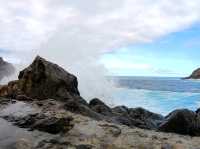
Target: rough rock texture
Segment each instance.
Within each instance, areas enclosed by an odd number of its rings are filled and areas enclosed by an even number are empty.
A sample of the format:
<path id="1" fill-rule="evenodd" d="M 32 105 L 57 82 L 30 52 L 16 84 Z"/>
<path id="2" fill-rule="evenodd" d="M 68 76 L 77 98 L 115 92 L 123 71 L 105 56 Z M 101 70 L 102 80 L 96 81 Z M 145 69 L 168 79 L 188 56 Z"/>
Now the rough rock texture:
<path id="1" fill-rule="evenodd" d="M 183 78 L 184 79 L 200 79 L 200 68 L 199 68 L 195 70 L 194 70 L 190 76 Z"/>
<path id="2" fill-rule="evenodd" d="M 140 125 L 137 127 L 144 128 L 153 129 L 157 129 L 159 125 L 164 119 L 164 117 L 162 115 L 151 112 L 145 109 L 138 107 L 140 108 L 130 108 L 129 110 L 129 114 L 132 119 L 135 119 L 144 123 L 143 125 L 142 123 L 140 127 Z"/>
<path id="3" fill-rule="evenodd" d="M 82 104 L 74 100 L 71 100 L 67 101 L 67 102 L 63 104 L 63 108 L 66 110 L 70 111 L 74 113 L 82 114 L 82 115 L 90 117 L 97 120 L 103 120 L 104 118 L 103 116 L 97 113 L 91 109 L 89 108 L 87 104 Z"/>
<path id="4" fill-rule="evenodd" d="M 161 116 L 158 116 L 144 109 L 129 109 L 125 107 L 120 107 L 128 110 L 124 113 L 121 113 L 118 107 L 112 109 L 104 103 L 99 99 L 95 98 L 91 100 L 89 104 L 79 95 L 77 78 L 63 69 L 57 65 L 47 61 L 39 56 L 38 55 L 30 66 L 21 71 L 18 77 L 18 80 L 9 82 L 8 85 L 4 86 L 0 88 L 0 96 L 9 97 L 13 98 L 19 101 L 29 101 L 49 99 L 54 99 L 58 100 L 63 101 L 62 108 L 69 111 L 87 116 L 97 120 L 104 120 L 115 123 L 120 124 L 127 125 L 131 127 L 135 127 L 136 126 L 141 128 L 152 129 L 158 128 L 157 121 L 161 120 Z"/>
<path id="5" fill-rule="evenodd" d="M 0 94 L 1 96 L 4 89 L 5 91 L 5 95 L 7 94 L 8 96 L 25 95 L 32 98 L 43 99 L 51 98 L 56 99 L 63 100 L 71 98 L 75 95 L 79 95 L 77 78 L 73 75 L 69 73 L 62 68 L 55 64 L 47 61 L 40 57 L 38 55 L 30 66 L 21 71 L 18 77 L 19 80 L 12 82 L 11 82 L 6 86 L 3 87 L 3 89 L 0 89 Z"/>
<path id="6" fill-rule="evenodd" d="M 7 120 L 12 122 L 19 127 L 34 129 L 54 134 L 70 132 L 73 126 L 69 117 L 66 117 L 66 113 L 70 111 L 76 115 L 80 114 L 89 118 L 89 122 L 85 129 L 88 127 L 88 132 L 83 131 L 86 133 L 90 133 L 90 129 L 94 129 L 91 123 L 95 123 L 95 129 L 103 129 L 105 134 L 101 139 L 107 138 L 107 142 L 111 142 L 106 133 L 110 133 L 114 137 L 120 136 L 122 132 L 120 127 L 129 126 L 129 128 L 133 128 L 138 127 L 153 130 L 158 130 L 166 132 L 171 132 L 195 136 L 200 136 L 200 118 L 199 109 L 195 112 L 187 110 L 177 110 L 165 117 L 142 108 L 130 108 L 123 106 L 119 106 L 111 108 L 99 99 L 95 98 L 88 103 L 79 95 L 77 78 L 57 65 L 47 61 L 44 59 L 38 56 L 29 67 L 20 72 L 18 80 L 9 82 L 8 84 L 0 88 L 0 96 L 12 98 L 16 100 L 4 100 L 0 98 L 0 109 L 8 104 L 15 105 L 14 108 L 7 109 L 10 111 L 17 109 L 15 103 L 26 102 L 31 106 L 37 107 L 38 113 L 29 113 L 29 108 L 25 109 L 26 116 L 16 116 L 11 114 L 0 116 Z M 102 144 L 101 148 L 106 148 L 110 144 Z M 75 144 L 76 145 L 80 145 L 79 148 L 84 146 L 88 144 Z M 46 143 L 51 145 L 51 141 Z M 99 123 L 103 121 L 103 125 Z M 87 134 L 83 136 L 87 138 Z M 114 144 L 114 148 L 118 148 Z M 101 125 L 100 128 L 96 125 Z M 97 142 L 100 141 L 98 137 Z M 94 131 L 93 134 L 97 135 Z"/>
<path id="7" fill-rule="evenodd" d="M 84 149 L 198 149 L 200 145 L 200 137 L 195 137 L 185 136 L 172 133 L 167 133 L 157 132 L 153 130 L 147 130 L 136 128 L 131 128 L 124 125 L 120 125 L 103 121 L 97 121 L 91 118 L 87 117 L 74 113 L 72 113 L 66 110 L 61 108 L 63 103 L 56 100 L 42 100 L 38 101 L 28 102 L 26 105 L 30 105 L 42 114 L 41 118 L 50 116 L 52 117 L 56 117 L 61 119 L 65 117 L 72 117 L 73 119 L 74 126 L 68 131 L 54 135 L 50 134 L 46 135 L 45 132 L 40 132 L 40 135 L 36 135 L 31 139 L 19 134 L 18 138 L 14 144 L 12 141 L 12 148 L 21 149 Z M 18 103 L 10 103 L 4 108 L 12 106 Z M 18 109 L 16 109 L 15 114 L 22 110 L 21 107 Z M 35 133 L 35 130 L 27 133 Z M 0 113 L 4 109 L 0 108 Z M 43 134 L 46 136 L 48 137 L 43 138 Z M 7 148 L 0 148 L 3 149 L 9 149 Z M 40 103 L 40 106 L 37 105 Z M 1 140 L 0 143 L 1 146 Z"/>
<path id="8" fill-rule="evenodd" d="M 23 117 L 19 117 L 7 116 L 3 118 L 9 121 L 14 123 L 13 124 L 18 126 L 21 128 L 30 128 L 30 130 L 37 130 L 50 133 L 53 134 L 57 134 L 62 132 L 63 133 L 69 131 L 73 126 L 73 122 L 72 124 L 73 118 L 71 117 L 62 117 L 64 118 L 51 117 L 41 114 L 31 114 Z"/>
<path id="9" fill-rule="evenodd" d="M 171 132 L 182 134 L 184 134 L 194 136 L 200 136 L 200 115 L 195 113 L 195 112 L 185 109 L 179 109 L 181 110 L 176 110 L 172 112 L 166 117 L 164 122 L 160 125 L 159 129 L 160 131 Z"/>
<path id="10" fill-rule="evenodd" d="M 8 63 L 9 62 L 4 61 L 2 57 L 0 57 L 0 80 L 4 79 L 2 78 L 4 77 L 12 75 L 15 71 L 15 69 L 12 64 Z"/>
<path id="11" fill-rule="evenodd" d="M 97 98 L 92 99 L 89 103 L 89 107 L 94 111 L 103 115 L 107 116 L 111 116 L 112 115 L 112 111 L 110 107 L 109 107 L 99 99 Z"/>

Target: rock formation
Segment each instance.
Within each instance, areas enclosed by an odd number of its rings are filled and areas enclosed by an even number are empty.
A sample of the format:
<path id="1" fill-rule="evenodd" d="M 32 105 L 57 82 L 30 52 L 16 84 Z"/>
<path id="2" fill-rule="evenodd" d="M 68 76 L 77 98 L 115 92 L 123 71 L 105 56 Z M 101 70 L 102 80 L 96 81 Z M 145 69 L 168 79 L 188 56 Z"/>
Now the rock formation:
<path id="1" fill-rule="evenodd" d="M 25 95 L 32 98 L 42 99 L 53 98 L 53 99 L 66 100 L 71 98 L 75 95 L 79 95 L 77 78 L 73 75 L 67 72 L 62 68 L 57 65 L 47 61 L 41 57 L 37 56 L 31 65 L 19 73 L 18 79 L 19 80 L 8 83 L 8 85 L 3 87 L 4 89 L 0 90 L 6 94 L 3 96 L 7 96 L 14 97 L 18 95 Z"/>
<path id="2" fill-rule="evenodd" d="M 15 70 L 12 64 L 8 63 L 9 62 L 4 61 L 2 57 L 0 57 L 0 81 L 4 78 L 2 77 L 6 77 L 9 76 L 13 74 Z"/>
<path id="3" fill-rule="evenodd" d="M 10 144 L 6 144 L 8 139 L 5 133 L 6 131 L 4 130 L 4 135 L 1 135 L 0 146 L 1 149 L 9 149 L 13 148 L 18 149 L 68 149 L 66 148 L 75 149 L 195 149 L 199 148 L 200 144 L 199 137 L 184 136 L 172 133 L 165 133 L 152 130 L 148 130 L 140 129 L 136 127 L 131 128 L 127 126 L 119 124 L 109 122 L 105 121 L 98 121 L 92 118 L 78 114 L 70 112 L 61 108 L 63 106 L 63 102 L 57 101 L 59 100 L 47 99 L 45 100 L 35 100 L 31 102 L 26 102 L 27 106 L 32 106 L 35 110 L 36 114 L 25 113 L 25 116 L 15 116 L 21 111 L 26 109 L 26 106 L 20 107 L 10 114 L 2 111 L 8 111 L 5 109 L 11 109 L 9 108 L 18 103 L 18 101 L 13 100 L 12 102 L 8 102 L 7 105 L 0 108 L 1 117 L 3 112 L 5 118 L 10 121 L 14 124 L 22 128 L 26 128 L 24 136 L 17 132 L 17 139 Z M 116 112 L 121 113 L 125 112 L 125 107 L 122 106 L 111 109 Z M 27 134 L 32 134 L 32 138 L 28 137 L 27 138 Z M 0 119 L 0 127 L 1 125 L 1 118 Z M 31 131 L 33 130 L 39 130 L 37 131 Z M 12 132 L 15 134 L 15 131 Z M 30 131 L 28 132 L 26 130 Z"/>
<path id="4" fill-rule="evenodd" d="M 73 75 L 69 73 L 62 68 L 57 65 L 45 60 L 44 58 L 37 56 L 32 64 L 19 73 L 18 80 L 9 82 L 8 85 L 4 86 L 0 88 L 0 96 L 15 98 L 19 101 L 32 101 L 35 99 L 39 100 L 50 99 L 55 99 L 64 102 L 62 108 L 69 111 L 87 116 L 97 120 L 104 120 L 115 123 L 126 125 L 133 127 L 137 126 L 138 127 L 148 129 L 158 129 L 158 123 L 163 117 L 161 116 L 141 108 L 135 109 L 124 107 L 128 111 L 125 113 L 120 113 L 119 110 L 117 112 L 117 107 L 112 109 L 104 103 L 99 99 L 95 98 L 91 100 L 89 104 L 79 95 L 77 78 Z"/>
<path id="5" fill-rule="evenodd" d="M 63 149 L 67 147 L 76 149 L 81 148 L 86 148 L 90 149 L 95 148 L 99 149 L 103 148 L 108 149 L 143 148 L 196 148 L 200 146 L 199 138 L 184 136 L 186 137 L 180 137 L 180 135 L 163 133 L 161 132 L 170 132 L 187 135 L 196 136 L 200 136 L 200 114 L 199 109 L 195 112 L 186 109 L 176 110 L 170 113 L 168 116 L 164 117 L 162 115 L 154 113 L 142 108 L 129 108 L 125 106 L 118 106 L 111 108 L 98 98 L 91 99 L 89 103 L 80 96 L 78 89 L 78 82 L 76 77 L 57 65 L 37 56 L 31 65 L 20 72 L 18 80 L 9 82 L 8 85 L 0 87 L 0 120 L 3 119 L 13 123 L 15 126 L 28 129 L 29 131 L 36 130 L 43 134 L 48 133 L 48 138 L 40 138 L 40 134 L 35 136 L 39 136 L 32 145 L 27 143 L 27 141 L 18 142 L 18 149 L 27 149 L 28 145 L 32 149 L 54 149 L 58 148 Z M 15 111 L 18 103 L 22 103 L 23 107 L 18 107 L 19 111 Z M 25 105 L 27 105 L 34 109 L 32 113 L 28 107 L 28 113 Z M 26 115 L 16 115 L 21 113 L 24 109 Z M 12 105 L 16 108 L 11 109 Z"/>
<path id="6" fill-rule="evenodd" d="M 195 70 L 194 70 L 190 76 L 183 78 L 184 79 L 200 79 L 200 68 L 199 68 Z"/>
<path id="7" fill-rule="evenodd" d="M 180 134 L 195 136 L 200 136 L 200 115 L 192 111 L 185 109 L 179 109 L 181 110 L 176 110 L 170 113 L 165 119 L 162 123 L 159 128 L 160 131 L 168 132 L 172 132 Z"/>

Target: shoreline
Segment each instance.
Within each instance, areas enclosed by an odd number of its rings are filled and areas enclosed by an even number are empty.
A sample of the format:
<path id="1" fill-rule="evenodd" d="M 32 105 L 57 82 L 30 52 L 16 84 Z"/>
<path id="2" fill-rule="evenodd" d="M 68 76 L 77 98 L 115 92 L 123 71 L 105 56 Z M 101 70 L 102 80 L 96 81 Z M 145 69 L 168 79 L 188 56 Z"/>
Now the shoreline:
<path id="1" fill-rule="evenodd" d="M 82 98 L 78 89 L 78 81 L 76 77 L 59 66 L 44 59 L 38 56 L 37 56 L 31 65 L 21 71 L 18 77 L 19 79 L 8 83 L 7 85 L 0 87 L 0 96 L 4 98 L 0 98 L 0 112 L 4 111 L 5 113 L 0 116 L 2 118 L 18 127 L 32 131 L 38 131 L 59 136 L 61 140 L 66 139 L 65 135 L 72 139 L 70 142 L 54 140 L 54 141 L 48 141 L 40 140 L 40 143 L 36 145 L 34 149 L 40 149 L 37 145 L 55 147 L 70 146 L 80 149 L 76 146 L 83 145 L 74 140 L 81 139 L 86 141 L 87 137 L 91 139 L 96 135 L 96 139 L 95 143 L 84 144 L 84 147 L 93 148 L 95 145 L 97 149 L 100 142 L 103 146 L 109 139 L 113 144 L 113 149 L 117 148 L 120 143 L 116 139 L 124 140 L 120 145 L 127 148 L 131 148 L 130 145 L 137 147 L 141 145 L 127 138 L 125 131 L 134 131 L 129 137 L 138 138 L 143 145 L 147 145 L 142 139 L 147 138 L 146 141 L 149 143 L 156 139 L 162 148 L 163 142 L 170 143 L 158 138 L 155 139 L 159 133 L 163 136 L 168 136 L 168 133 L 173 133 L 195 137 L 200 136 L 200 110 L 193 111 L 186 109 L 181 109 L 172 111 L 165 117 L 142 108 L 130 108 L 123 106 L 110 107 L 98 98 L 91 99 L 89 102 Z M 155 132 L 154 136 L 148 137 L 149 131 Z M 192 142 L 190 145 L 200 144 L 200 142 Z M 81 119 L 84 119 L 84 123 L 79 124 Z M 141 133 L 137 134 L 137 130 L 142 129 Z M 17 115 L 19 112 L 15 110 L 21 110 L 21 115 Z M 182 141 L 180 145 L 186 145 Z M 129 146 L 124 143 L 128 141 Z M 173 142 L 172 146 L 178 144 Z M 145 137 L 139 136 L 145 134 Z M 176 139 L 178 135 L 174 134 Z M 32 107 L 30 110 L 27 106 Z M 110 144 L 106 144 L 107 148 Z M 75 133 L 70 134 L 71 131 Z M 120 134 L 125 133 L 124 136 Z M 83 135 L 83 138 L 79 138 Z M 148 142 L 148 139 L 152 140 Z"/>

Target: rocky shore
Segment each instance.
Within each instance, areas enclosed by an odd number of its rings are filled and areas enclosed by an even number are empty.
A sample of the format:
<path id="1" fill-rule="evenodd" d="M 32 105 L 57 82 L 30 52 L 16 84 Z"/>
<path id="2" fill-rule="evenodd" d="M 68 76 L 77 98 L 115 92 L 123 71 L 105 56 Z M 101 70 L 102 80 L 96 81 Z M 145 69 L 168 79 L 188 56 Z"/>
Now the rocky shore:
<path id="1" fill-rule="evenodd" d="M 197 149 L 200 145 L 200 117 L 200 110 L 195 111 L 191 111 L 187 109 L 180 109 L 173 111 L 168 115 L 164 116 L 154 113 L 142 108 L 130 108 L 123 106 L 110 107 L 97 98 L 91 99 L 89 103 L 81 97 L 78 88 L 78 80 L 75 76 L 57 65 L 37 56 L 31 65 L 19 73 L 18 80 L 12 81 L 5 85 L 0 87 L 0 123 L 7 123 L 13 125 L 9 127 L 16 127 L 24 135 L 10 134 L 17 137 L 7 143 L 0 138 L 0 148 L 5 149 L 9 149 L 13 148 L 20 149 L 80 149 L 135 149 L 185 149 Z"/>

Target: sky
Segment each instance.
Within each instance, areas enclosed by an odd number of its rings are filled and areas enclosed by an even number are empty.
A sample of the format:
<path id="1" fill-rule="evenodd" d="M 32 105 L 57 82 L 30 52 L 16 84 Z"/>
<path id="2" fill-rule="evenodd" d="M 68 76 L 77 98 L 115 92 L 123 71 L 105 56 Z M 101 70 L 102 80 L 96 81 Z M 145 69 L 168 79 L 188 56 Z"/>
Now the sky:
<path id="1" fill-rule="evenodd" d="M 135 44 L 120 48 L 109 53 L 105 53 L 102 57 L 101 62 L 105 64 L 105 65 L 112 75 L 131 76 L 131 75 L 138 76 L 172 76 L 170 77 L 188 76 L 195 69 L 200 67 L 200 61 L 199 57 L 200 53 L 200 24 L 195 24 L 185 29 L 177 32 L 172 33 L 161 38 L 155 40 L 151 42 L 145 43 Z"/>
<path id="2" fill-rule="evenodd" d="M 66 58 L 76 57 L 73 60 L 82 63 L 82 59 L 92 59 L 98 61 L 106 67 L 108 75 L 148 76 L 187 76 L 195 69 L 200 66 L 199 53 L 200 41 L 200 1 L 198 0 L 108 0 L 61 0 L 57 1 L 53 0 L 0 0 L 0 56 L 13 63 L 20 63 L 26 59 L 29 59 L 29 55 L 35 54 L 43 48 L 48 47 L 46 52 L 53 53 L 52 55 L 57 55 L 57 60 L 61 57 Z M 64 52 L 58 51 L 64 48 Z M 55 54 L 59 52 L 63 54 Z"/>

